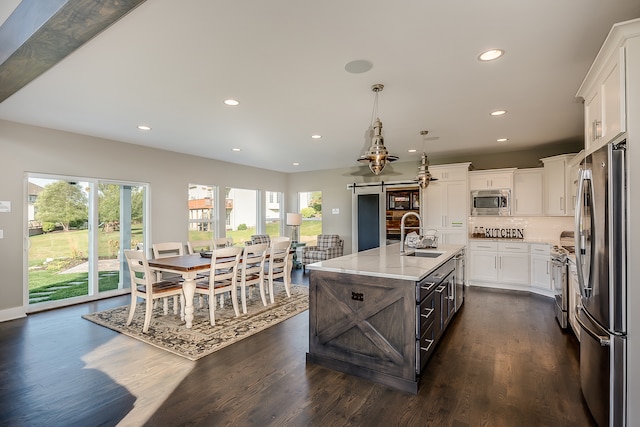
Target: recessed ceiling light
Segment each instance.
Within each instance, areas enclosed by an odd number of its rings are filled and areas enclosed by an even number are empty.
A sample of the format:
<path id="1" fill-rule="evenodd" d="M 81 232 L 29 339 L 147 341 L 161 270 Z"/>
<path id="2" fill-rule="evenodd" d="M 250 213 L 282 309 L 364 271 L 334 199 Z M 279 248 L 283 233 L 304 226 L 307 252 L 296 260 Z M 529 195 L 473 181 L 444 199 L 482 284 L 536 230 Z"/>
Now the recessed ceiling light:
<path id="1" fill-rule="evenodd" d="M 496 142 L 506 142 L 509 140 L 506 138 L 501 138 L 496 140 L 498 141 Z"/>
<path id="2" fill-rule="evenodd" d="M 506 114 L 507 111 L 505 110 L 497 110 L 490 113 L 491 116 L 500 116 Z"/>
<path id="3" fill-rule="evenodd" d="M 242 150 L 239 148 L 232 148 L 232 151 L 236 152 L 240 152 Z"/>
<path id="4" fill-rule="evenodd" d="M 234 99 L 228 99 L 224 101 L 224 104 L 230 106 L 235 106 L 239 105 L 239 101 L 238 101 Z"/>
<path id="5" fill-rule="evenodd" d="M 498 49 L 490 49 L 480 54 L 478 58 L 481 61 L 491 61 L 500 58 L 505 53 L 504 50 Z"/>
<path id="6" fill-rule="evenodd" d="M 313 139 L 321 139 L 322 137 L 321 135 L 315 134 L 310 137 Z"/>
<path id="7" fill-rule="evenodd" d="M 136 127 L 140 130 L 145 131 L 150 131 L 152 128 L 150 126 L 146 125 L 139 125 Z"/>
<path id="8" fill-rule="evenodd" d="M 414 153 L 418 151 L 415 149 L 409 149 L 408 152 L 410 153 Z"/>
<path id="9" fill-rule="evenodd" d="M 299 162 L 293 162 L 292 165 L 295 166 L 299 166 Z"/>

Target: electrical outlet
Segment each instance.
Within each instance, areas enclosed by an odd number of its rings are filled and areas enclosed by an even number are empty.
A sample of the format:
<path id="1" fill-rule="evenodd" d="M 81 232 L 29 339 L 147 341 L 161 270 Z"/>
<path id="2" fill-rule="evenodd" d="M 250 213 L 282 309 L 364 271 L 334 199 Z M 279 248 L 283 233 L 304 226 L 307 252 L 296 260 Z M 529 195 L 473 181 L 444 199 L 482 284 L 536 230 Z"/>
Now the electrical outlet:
<path id="1" fill-rule="evenodd" d="M 0 239 L 3 239 L 3 231 L 4 230 L 0 229 Z"/>

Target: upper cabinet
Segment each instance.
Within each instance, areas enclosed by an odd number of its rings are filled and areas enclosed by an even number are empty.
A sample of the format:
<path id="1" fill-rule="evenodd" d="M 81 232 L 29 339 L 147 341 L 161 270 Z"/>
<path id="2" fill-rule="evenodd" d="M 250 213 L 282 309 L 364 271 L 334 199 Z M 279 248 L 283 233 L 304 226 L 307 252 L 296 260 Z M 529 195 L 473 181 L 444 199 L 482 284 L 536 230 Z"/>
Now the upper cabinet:
<path id="1" fill-rule="evenodd" d="M 469 196 L 467 181 L 469 172 L 470 163 L 453 164 L 429 166 L 429 171 L 436 181 L 432 181 L 424 191 L 424 218 L 425 228 L 437 230 L 441 243 L 447 243 L 466 244 L 467 234 L 467 223 L 469 208 L 468 204 Z"/>
<path id="2" fill-rule="evenodd" d="M 498 169 L 475 171 L 469 172 L 469 190 L 500 189 L 513 189 L 513 180 L 515 168 L 508 168 L 506 169 Z"/>
<path id="3" fill-rule="evenodd" d="M 513 207 L 512 211 L 514 216 L 540 216 L 544 214 L 543 190 L 544 180 L 544 168 L 533 168 L 531 169 L 525 169 L 517 170 L 514 174 L 514 184 Z"/>
<path id="4" fill-rule="evenodd" d="M 573 216 L 575 211 L 575 192 L 572 187 L 573 185 L 573 180 L 571 176 L 571 163 L 577 154 L 565 154 L 541 159 L 544 165 L 544 204 L 545 214 L 549 216 Z"/>
<path id="5" fill-rule="evenodd" d="M 585 150 L 589 153 L 604 145 L 621 134 L 627 131 L 627 90 L 630 90 L 631 76 L 629 72 L 629 61 L 637 61 L 638 38 L 640 37 L 640 20 L 636 20 L 620 23 L 613 26 L 576 95 L 584 99 L 584 118 Z"/>
<path id="6" fill-rule="evenodd" d="M 607 63 L 598 80 L 585 95 L 584 113 L 585 121 L 585 144 L 586 148 L 601 146 L 625 131 L 625 112 L 624 69 L 624 48 L 620 48 L 617 53 Z"/>

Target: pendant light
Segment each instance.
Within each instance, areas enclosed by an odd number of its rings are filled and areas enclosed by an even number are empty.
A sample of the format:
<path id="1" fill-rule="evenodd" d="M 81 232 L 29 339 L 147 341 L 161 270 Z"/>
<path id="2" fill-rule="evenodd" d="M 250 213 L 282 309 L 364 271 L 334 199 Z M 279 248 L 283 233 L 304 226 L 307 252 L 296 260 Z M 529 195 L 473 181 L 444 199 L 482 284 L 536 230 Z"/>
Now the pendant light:
<path id="1" fill-rule="evenodd" d="M 425 147 L 424 147 L 428 131 L 424 130 L 419 133 L 423 136 L 423 150 L 420 161 L 416 178 L 421 189 L 427 188 L 430 182 L 438 179 L 433 178 L 428 169 L 428 165 L 429 165 L 427 156 L 425 152 Z"/>
<path id="2" fill-rule="evenodd" d="M 373 132 L 372 143 L 367 152 L 358 159 L 359 162 L 368 162 L 370 170 L 376 175 L 380 175 L 388 162 L 396 161 L 399 157 L 390 155 L 384 145 L 382 134 L 382 121 L 377 117 L 378 113 L 378 93 L 382 91 L 384 87 L 382 84 L 374 84 L 371 89 L 375 93 L 374 106 L 372 116 L 372 124 Z M 373 117 L 377 118 L 373 122 Z"/>

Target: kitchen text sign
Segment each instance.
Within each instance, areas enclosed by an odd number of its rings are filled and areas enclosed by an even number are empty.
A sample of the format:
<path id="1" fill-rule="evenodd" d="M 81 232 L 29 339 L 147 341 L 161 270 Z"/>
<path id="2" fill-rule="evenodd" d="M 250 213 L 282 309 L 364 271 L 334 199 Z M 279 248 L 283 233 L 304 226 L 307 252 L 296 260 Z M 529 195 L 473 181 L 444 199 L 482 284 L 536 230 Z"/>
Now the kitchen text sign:
<path id="1" fill-rule="evenodd" d="M 518 228 L 485 228 L 485 238 L 503 238 L 520 239 L 524 239 L 524 229 Z"/>

